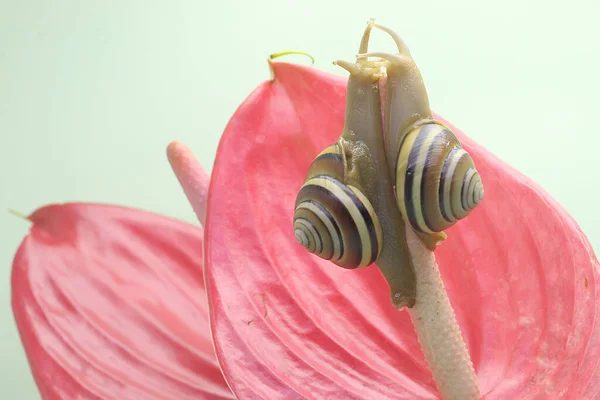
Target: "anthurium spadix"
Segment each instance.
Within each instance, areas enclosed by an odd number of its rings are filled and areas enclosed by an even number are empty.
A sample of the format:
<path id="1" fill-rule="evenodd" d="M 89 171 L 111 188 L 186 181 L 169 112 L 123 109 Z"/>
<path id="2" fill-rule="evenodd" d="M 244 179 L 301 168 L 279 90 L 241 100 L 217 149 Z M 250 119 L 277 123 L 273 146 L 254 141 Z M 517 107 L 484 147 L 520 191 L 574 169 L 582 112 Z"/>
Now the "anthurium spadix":
<path id="1" fill-rule="evenodd" d="M 204 173 L 178 144 L 170 148 L 170 160 L 200 220 L 206 216 L 202 256 L 202 229 L 134 210 L 93 205 L 66 205 L 46 207 L 31 215 L 32 229 L 15 258 L 13 273 L 13 308 L 32 370 L 44 399 L 96 398 L 111 399 L 236 398 L 243 399 L 437 399 L 441 396 L 406 307 L 399 311 L 390 300 L 390 285 L 376 264 L 356 270 L 340 268 L 302 248 L 292 232 L 296 199 L 315 156 L 336 141 L 345 127 L 347 79 L 323 73 L 315 68 L 270 61 L 273 78 L 259 85 L 232 116 L 220 142 L 208 192 L 208 209 L 204 210 Z M 447 238 L 435 251 L 436 262 L 474 371 L 479 392 L 484 399 L 596 399 L 600 391 L 600 334 L 597 260 L 585 236 L 565 210 L 532 181 L 510 167 L 437 115 L 432 116 L 452 130 L 473 160 L 485 186 L 485 198 L 468 217 L 446 230 Z M 207 346 L 211 338 L 220 372 Z M 210 321 L 210 336 L 205 318 L 205 295 Z"/>

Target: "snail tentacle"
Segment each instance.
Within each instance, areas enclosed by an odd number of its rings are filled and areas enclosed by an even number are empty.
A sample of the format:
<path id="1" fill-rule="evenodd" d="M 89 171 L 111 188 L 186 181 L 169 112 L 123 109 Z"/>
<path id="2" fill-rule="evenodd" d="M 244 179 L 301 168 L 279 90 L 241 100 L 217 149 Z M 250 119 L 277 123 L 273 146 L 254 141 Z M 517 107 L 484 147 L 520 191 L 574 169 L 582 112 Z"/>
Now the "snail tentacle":
<path id="1" fill-rule="evenodd" d="M 410 57 L 410 51 L 408 47 L 402 38 L 396 33 L 390 29 L 381 25 L 373 23 L 372 26 L 386 33 L 391 36 L 397 46 L 398 50 L 398 52 L 402 54 L 409 55 Z"/>

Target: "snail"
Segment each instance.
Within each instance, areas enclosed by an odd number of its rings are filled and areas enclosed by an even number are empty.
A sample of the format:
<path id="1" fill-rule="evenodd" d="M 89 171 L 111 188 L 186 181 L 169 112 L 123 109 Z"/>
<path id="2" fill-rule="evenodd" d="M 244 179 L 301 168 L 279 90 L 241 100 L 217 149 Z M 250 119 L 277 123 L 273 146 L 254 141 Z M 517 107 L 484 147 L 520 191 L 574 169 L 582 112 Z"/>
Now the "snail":
<path id="1" fill-rule="evenodd" d="M 344 183 L 346 174 L 345 159 L 340 143 L 332 145 L 318 155 L 309 169 L 305 182 L 298 194 L 294 219 L 294 231 L 296 239 L 309 251 L 342 267 L 350 269 L 364 267 L 373 263 L 380 255 L 382 240 L 382 228 L 373 206 L 360 188 Z"/>
<path id="2" fill-rule="evenodd" d="M 375 24 L 371 20 L 370 25 L 387 33 L 392 37 L 398 48 L 398 55 L 378 52 L 357 54 L 358 59 L 376 57 L 384 60 L 381 64 L 386 69 L 386 97 L 384 113 L 384 139 L 389 170 L 394 178 L 396 199 L 404 220 L 411 226 L 430 250 L 434 250 L 438 244 L 447 238 L 444 231 L 469 214 L 482 201 L 484 194 L 482 181 L 471 157 L 463 148 L 454 133 L 442 123 L 434 119 L 429 104 L 427 92 L 421 75 L 405 43 L 396 33 L 385 27 Z"/>
<path id="3" fill-rule="evenodd" d="M 344 128 L 337 141 L 318 154 L 312 161 L 296 199 L 293 221 L 294 237 L 307 251 L 346 269 L 363 268 L 375 263 L 389 283 L 392 301 L 397 307 L 413 306 L 415 296 L 415 277 L 405 237 L 405 224 L 395 199 L 393 176 L 388 169 L 384 146 L 379 87 L 377 83 L 380 77 L 379 63 L 372 63 L 365 59 L 356 62 L 336 61 L 338 65 L 350 72 L 346 99 L 347 103 Z M 368 25 L 363 36 L 359 51 L 366 52 L 372 26 Z"/>
<path id="4" fill-rule="evenodd" d="M 422 235 L 430 234 L 435 238 L 443 238 L 440 233 L 468 215 L 483 198 L 483 185 L 471 157 L 462 147 L 456 137 L 449 129 L 438 123 L 428 123 L 413 127 L 400 144 L 395 167 L 396 176 L 395 183 L 397 201 L 405 221 L 417 232 Z"/>

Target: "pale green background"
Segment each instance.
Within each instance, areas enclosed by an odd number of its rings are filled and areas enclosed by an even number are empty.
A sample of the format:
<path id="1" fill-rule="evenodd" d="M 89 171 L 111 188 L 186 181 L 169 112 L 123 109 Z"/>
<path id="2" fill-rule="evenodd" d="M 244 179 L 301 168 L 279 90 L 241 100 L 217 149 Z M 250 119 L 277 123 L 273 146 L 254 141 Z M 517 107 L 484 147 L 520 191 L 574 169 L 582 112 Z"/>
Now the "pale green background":
<path id="1" fill-rule="evenodd" d="M 295 47 L 315 55 L 318 68 L 344 75 L 330 63 L 337 58 L 351 59 L 357 50 L 359 39 L 369 16 L 398 31 L 407 41 L 425 78 L 433 108 L 493 152 L 538 182 L 573 214 L 597 250 L 600 246 L 600 215 L 598 211 L 598 113 L 600 85 L 600 33 L 597 1 L 437 1 L 336 1 L 314 0 L 290 1 L 0 1 L 0 399 L 38 399 L 11 314 L 9 278 L 12 258 L 29 225 L 3 211 L 11 207 L 27 213 L 46 203 L 78 200 L 108 202 L 134 206 L 193 221 L 194 217 L 165 159 L 165 146 L 176 138 L 188 144 L 210 171 L 222 129 L 238 105 L 259 82 L 270 78 L 266 60 L 269 53 Z M 375 33 L 373 45 L 392 51 L 391 39 Z M 288 61 L 308 62 L 304 58 L 290 57 Z"/>

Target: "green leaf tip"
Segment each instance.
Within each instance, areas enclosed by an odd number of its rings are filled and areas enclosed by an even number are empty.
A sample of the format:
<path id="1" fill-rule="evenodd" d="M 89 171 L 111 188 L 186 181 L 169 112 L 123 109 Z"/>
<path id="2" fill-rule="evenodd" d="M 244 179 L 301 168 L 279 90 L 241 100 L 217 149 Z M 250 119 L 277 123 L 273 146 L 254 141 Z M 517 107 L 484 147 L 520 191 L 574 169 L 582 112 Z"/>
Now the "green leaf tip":
<path id="1" fill-rule="evenodd" d="M 287 50 L 285 51 L 277 52 L 270 55 L 269 58 L 272 60 L 279 57 L 289 55 L 304 55 L 310 58 L 314 65 L 315 61 L 314 57 L 310 54 L 306 52 L 297 50 Z"/>
<path id="2" fill-rule="evenodd" d="M 17 211 L 13 209 L 8 209 L 8 212 L 13 215 L 21 219 L 31 222 L 28 216 L 25 214 L 21 212 Z"/>

